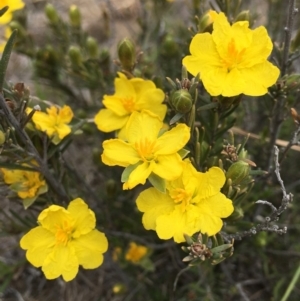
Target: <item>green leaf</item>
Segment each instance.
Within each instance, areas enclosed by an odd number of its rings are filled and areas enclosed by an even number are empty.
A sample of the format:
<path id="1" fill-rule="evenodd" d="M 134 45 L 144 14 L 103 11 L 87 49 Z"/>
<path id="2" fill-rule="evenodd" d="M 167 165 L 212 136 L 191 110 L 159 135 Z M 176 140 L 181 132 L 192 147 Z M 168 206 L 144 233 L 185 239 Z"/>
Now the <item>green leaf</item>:
<path id="1" fill-rule="evenodd" d="M 7 11 L 9 7 L 7 6 L 3 7 L 5 8 L 0 9 L 0 17 L 3 16 L 6 11 Z"/>
<path id="2" fill-rule="evenodd" d="M 148 178 L 149 181 L 153 186 L 155 188 L 159 191 L 163 193 L 166 193 L 166 184 L 165 180 L 158 176 L 152 173 L 151 173 L 149 177 Z"/>
<path id="3" fill-rule="evenodd" d="M 217 108 L 219 104 L 217 102 L 213 102 L 202 106 L 197 109 L 197 112 L 208 110 L 212 109 Z"/>
<path id="4" fill-rule="evenodd" d="M 25 166 L 12 163 L 8 163 L 0 162 L 0 168 L 3 168 L 11 170 L 18 170 L 33 171 L 37 171 L 37 170 L 29 166 Z"/>
<path id="5" fill-rule="evenodd" d="M 224 251 L 232 247 L 232 244 L 224 244 L 222 245 L 211 249 L 212 253 L 219 253 Z"/>
<path id="6" fill-rule="evenodd" d="M 14 44 L 15 39 L 17 34 L 17 30 L 14 30 L 8 40 L 5 46 L 0 62 L 0 92 L 2 91 L 5 77 L 6 72 L 10 57 Z"/>
<path id="7" fill-rule="evenodd" d="M 170 125 L 174 124 L 182 118 L 185 114 L 181 113 L 177 113 L 174 117 L 173 116 L 169 123 Z"/>
<path id="8" fill-rule="evenodd" d="M 121 181 L 122 183 L 127 182 L 132 171 L 136 168 L 142 163 L 140 162 L 137 163 L 133 165 L 130 165 L 125 168 L 121 176 Z"/>

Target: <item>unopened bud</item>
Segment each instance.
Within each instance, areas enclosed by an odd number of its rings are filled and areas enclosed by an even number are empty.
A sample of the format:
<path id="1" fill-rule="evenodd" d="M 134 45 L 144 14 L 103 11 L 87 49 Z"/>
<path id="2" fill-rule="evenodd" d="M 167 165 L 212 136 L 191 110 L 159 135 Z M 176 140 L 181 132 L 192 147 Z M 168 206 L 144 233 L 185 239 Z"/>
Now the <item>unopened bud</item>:
<path id="1" fill-rule="evenodd" d="M 69 51 L 68 49 L 68 53 L 71 63 L 76 66 L 80 66 L 82 62 L 82 55 L 79 47 L 75 46 L 70 46 Z"/>
<path id="2" fill-rule="evenodd" d="M 59 17 L 57 12 L 55 8 L 52 4 L 48 3 L 45 7 L 45 13 L 49 21 L 54 24 L 57 24 L 59 20 Z"/>
<path id="3" fill-rule="evenodd" d="M 232 181 L 232 186 L 240 184 L 249 174 L 250 170 L 250 168 L 249 164 L 243 161 L 237 161 L 231 165 L 226 173 L 226 179 L 231 179 Z"/>
<path id="4" fill-rule="evenodd" d="M 298 47 L 299 49 L 300 43 L 300 29 L 299 29 L 296 34 L 295 38 L 291 41 L 291 51 L 294 52 Z"/>
<path id="5" fill-rule="evenodd" d="M 245 11 L 241 11 L 237 16 L 234 21 L 235 22 L 244 21 L 248 21 L 249 23 L 249 27 L 251 27 L 253 22 L 253 21 L 250 14 L 249 10 L 243 10 Z"/>
<path id="6" fill-rule="evenodd" d="M 285 82 L 285 86 L 289 92 L 290 91 L 296 90 L 300 88 L 300 74 L 294 74 L 287 76 Z"/>
<path id="7" fill-rule="evenodd" d="M 69 17 L 71 26 L 79 28 L 81 25 L 81 15 L 80 11 L 76 5 L 71 5 L 70 9 L 69 10 Z"/>
<path id="8" fill-rule="evenodd" d="M 191 109 L 193 104 L 192 97 L 188 91 L 183 89 L 181 89 L 172 93 L 170 101 L 176 111 L 183 114 L 189 112 Z"/>
<path id="9" fill-rule="evenodd" d="M 6 137 L 5 133 L 1 130 L 0 131 L 0 146 L 1 146 L 5 143 L 6 139 Z"/>
<path id="10" fill-rule="evenodd" d="M 89 36 L 86 41 L 86 46 L 90 57 L 95 59 L 98 58 L 99 54 L 99 50 L 98 43 L 93 37 Z"/>
<path id="11" fill-rule="evenodd" d="M 218 15 L 217 12 L 213 11 L 214 10 L 210 10 L 204 15 L 203 15 L 199 22 L 198 27 L 198 32 L 201 33 L 207 32 L 211 33 L 213 29 L 213 23 L 216 16 Z"/>
<path id="12" fill-rule="evenodd" d="M 118 53 L 119 61 L 121 62 L 122 68 L 128 71 L 132 71 L 133 68 L 135 64 L 136 58 L 135 46 L 131 40 L 127 38 L 125 38 L 119 43 L 118 48 Z"/>

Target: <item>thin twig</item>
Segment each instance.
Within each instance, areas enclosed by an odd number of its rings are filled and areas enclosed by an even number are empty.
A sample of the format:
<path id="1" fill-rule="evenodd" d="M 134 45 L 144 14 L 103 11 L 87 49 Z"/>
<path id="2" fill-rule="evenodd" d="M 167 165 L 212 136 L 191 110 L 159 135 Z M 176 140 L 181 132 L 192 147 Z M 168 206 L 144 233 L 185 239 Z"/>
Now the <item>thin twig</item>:
<path id="1" fill-rule="evenodd" d="M 280 165 L 278 160 L 279 156 L 279 150 L 277 146 L 274 146 L 275 150 L 274 153 L 275 169 L 275 173 L 278 181 L 280 185 L 283 196 L 282 199 L 281 204 L 278 209 L 274 205 L 267 201 L 259 200 L 255 203 L 267 205 L 271 208 L 272 212 L 269 216 L 265 217 L 265 221 L 252 227 L 252 228 L 246 231 L 240 233 L 236 233 L 231 235 L 227 235 L 223 232 L 222 234 L 226 240 L 229 239 L 240 240 L 245 237 L 253 236 L 260 232 L 264 231 L 269 232 L 273 232 L 279 234 L 285 234 L 287 230 L 287 227 L 280 228 L 277 224 L 270 224 L 273 222 L 277 222 L 281 214 L 287 209 L 289 204 L 293 201 L 293 196 L 291 193 L 287 193 L 282 179 L 280 173 Z"/>
<path id="2" fill-rule="evenodd" d="M 278 136 L 281 125 L 284 119 L 284 112 L 285 112 L 284 108 L 286 100 L 286 96 L 284 93 L 280 93 L 280 95 L 273 100 L 275 101 L 273 113 L 270 123 L 270 146 L 268 168 L 269 175 L 271 173 L 274 154 L 273 148 L 276 140 Z M 281 69 L 281 76 L 285 76 L 289 62 L 289 52 L 291 41 L 291 36 L 293 28 L 295 15 L 299 11 L 295 6 L 295 0 L 288 0 L 288 11 L 285 29 L 284 27 L 285 35 L 283 53 Z"/>
<path id="3" fill-rule="evenodd" d="M 37 164 L 39 168 L 40 173 L 42 173 L 46 180 L 49 185 L 53 190 L 61 199 L 61 201 L 68 201 L 69 198 L 64 188 L 56 179 L 52 174 L 48 168 L 47 163 L 42 159 L 29 137 L 8 107 L 2 94 L 0 92 L 0 109 L 2 109 L 8 121 L 15 130 L 22 142 L 25 146 L 28 151 L 33 157 Z"/>
<path id="4" fill-rule="evenodd" d="M 299 9 L 295 8 L 295 0 L 289 0 L 288 3 L 288 14 L 286 22 L 286 25 L 284 29 L 285 33 L 283 56 L 281 68 L 281 76 L 284 76 L 286 73 L 287 67 L 289 63 L 289 53 L 291 41 L 291 37 L 294 23 L 294 19 L 297 12 L 298 14 L 298 10 Z"/>

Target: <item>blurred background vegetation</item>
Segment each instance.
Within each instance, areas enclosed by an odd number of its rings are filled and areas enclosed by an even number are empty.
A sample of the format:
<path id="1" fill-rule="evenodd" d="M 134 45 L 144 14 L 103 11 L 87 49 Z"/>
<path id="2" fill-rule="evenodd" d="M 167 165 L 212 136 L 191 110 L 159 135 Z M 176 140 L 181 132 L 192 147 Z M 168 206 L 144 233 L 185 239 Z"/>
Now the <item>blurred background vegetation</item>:
<path id="1" fill-rule="evenodd" d="M 251 28 L 265 25 L 275 46 L 270 60 L 276 65 L 281 66 L 285 22 L 287 17 L 287 1 L 273 0 L 221 0 L 217 1 L 193 0 L 110 0 L 54 1 L 27 0 L 25 9 L 15 12 L 10 28 L 19 30 L 6 77 L 5 94 L 16 102 L 20 101 L 12 92 L 16 82 L 23 82 L 30 90 L 30 107 L 36 103 L 46 106 L 50 103 L 71 105 L 75 115 L 73 135 L 58 147 L 50 145 L 47 152 L 53 154 L 49 160 L 70 195 L 80 195 L 96 213 L 98 226 L 108 236 L 109 246 L 103 266 L 95 270 L 81 270 L 75 280 L 67 284 L 61 279 L 46 281 L 41 271 L 27 263 L 18 243 L 23 233 L 35 226 L 38 213 L 49 203 L 56 203 L 55 190 L 40 198 L 25 212 L 19 198 L 8 198 L 10 192 L 3 182 L 0 187 L 0 300 L 72 300 L 155 301 L 170 300 L 187 301 L 282 300 L 287 288 L 292 285 L 288 300 L 300 300 L 300 282 L 292 283 L 292 279 L 300 263 L 299 219 L 300 211 L 299 199 L 300 187 L 300 148 L 291 149 L 281 164 L 281 176 L 288 192 L 294 193 L 294 201 L 276 224 L 281 227 L 287 226 L 288 230 L 284 236 L 264 231 L 235 243 L 233 256 L 218 265 L 213 266 L 206 262 L 186 270 L 187 264 L 181 261 L 185 254 L 179 246 L 171 241 L 160 241 L 154 232 L 145 230 L 141 223 L 141 215 L 136 209 L 135 200 L 141 188 L 123 192 L 120 181 L 121 169 L 104 166 L 100 160 L 102 141 L 114 135 L 99 132 L 93 122 L 93 118 L 101 107 L 103 94 L 113 94 L 113 83 L 116 73 L 121 67 L 118 61 L 117 43 L 127 36 L 135 42 L 138 62 L 133 72 L 135 76 L 151 79 L 169 95 L 172 88 L 165 77 L 181 79 L 181 62 L 183 57 L 189 53 L 188 47 L 192 37 L 199 29 L 199 22 L 208 9 L 224 10 L 230 21 L 236 20 L 241 12 L 249 10 Z M 254 176 L 255 184 L 250 192 L 242 201 L 243 219 L 228 223 L 228 233 L 246 230 L 269 214 L 270 207 L 253 204 L 258 200 L 268 200 L 277 207 L 281 204 L 282 194 L 280 187 L 274 176 L 270 156 L 273 147 L 270 143 L 277 93 L 285 93 L 278 139 L 289 142 L 297 126 L 289 113 L 292 107 L 300 112 L 299 92 L 300 82 L 299 77 L 284 91 L 275 86 L 264 98 L 244 97 L 227 121 L 228 126 L 234 125 L 235 146 L 243 142 L 247 133 L 252 133 L 245 147 L 248 152 L 248 158 L 255 163 L 258 169 L 271 172 L 267 175 Z M 295 17 L 293 40 L 287 74 L 299 73 L 299 46 L 297 42 L 300 14 Z M 130 261 L 126 255 L 132 242 L 147 247 L 147 254 L 136 262 Z M 212 117 L 208 111 L 201 118 L 203 124 L 211 125 Z M 37 148 L 42 144 L 40 135 L 31 134 Z M 231 137 L 225 133 L 215 144 L 221 145 Z M 199 94 L 204 95 L 199 103 L 205 104 L 205 94 L 200 86 Z M 0 161 L 2 165 L 14 157 L 8 155 Z M 169 120 L 175 115 L 171 109 L 168 115 Z M 174 281 L 179 280 L 174 291 Z"/>

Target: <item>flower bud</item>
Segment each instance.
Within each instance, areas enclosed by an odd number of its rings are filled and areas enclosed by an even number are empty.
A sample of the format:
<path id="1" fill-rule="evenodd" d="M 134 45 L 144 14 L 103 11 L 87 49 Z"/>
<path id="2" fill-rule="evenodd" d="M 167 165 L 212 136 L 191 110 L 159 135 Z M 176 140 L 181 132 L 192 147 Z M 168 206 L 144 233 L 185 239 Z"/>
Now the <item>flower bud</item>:
<path id="1" fill-rule="evenodd" d="M 299 49 L 300 43 L 300 30 L 298 30 L 295 37 L 291 42 L 291 47 L 290 47 L 292 52 L 294 52 L 298 47 Z"/>
<path id="2" fill-rule="evenodd" d="M 190 94 L 187 90 L 181 89 L 172 93 L 170 100 L 171 103 L 176 111 L 183 114 L 188 112 L 191 110 L 193 103 L 192 98 Z"/>
<path id="3" fill-rule="evenodd" d="M 287 76 L 285 82 L 285 86 L 289 92 L 290 91 L 296 90 L 300 88 L 300 74 L 294 74 Z"/>
<path id="4" fill-rule="evenodd" d="M 57 24 L 59 20 L 59 17 L 55 8 L 52 4 L 48 3 L 45 7 L 45 13 L 49 21 L 54 24 Z"/>
<path id="5" fill-rule="evenodd" d="M 71 26 L 79 28 L 81 25 L 81 15 L 79 10 L 77 6 L 72 4 L 69 10 L 69 17 Z"/>
<path id="6" fill-rule="evenodd" d="M 89 36 L 86 41 L 86 46 L 90 57 L 94 59 L 98 58 L 99 52 L 98 42 L 93 37 Z"/>
<path id="7" fill-rule="evenodd" d="M 75 46 L 70 46 L 69 51 L 68 49 L 68 53 L 71 63 L 76 66 L 80 66 L 82 63 L 82 55 L 79 47 Z"/>
<path id="8" fill-rule="evenodd" d="M 201 33 L 207 32 L 211 33 L 213 29 L 213 25 L 212 27 L 215 18 L 217 14 L 215 11 L 211 10 L 210 10 L 204 15 L 203 15 L 199 22 L 198 27 L 198 32 Z"/>
<path id="9" fill-rule="evenodd" d="M 245 11 L 241 11 L 236 17 L 234 21 L 235 22 L 244 21 L 248 21 L 249 23 L 249 27 L 253 26 L 252 25 L 253 21 L 250 14 L 249 10 L 243 10 Z"/>
<path id="10" fill-rule="evenodd" d="M 126 38 L 119 43 L 118 48 L 118 53 L 119 61 L 121 62 L 122 68 L 128 71 L 132 71 L 133 67 L 134 67 L 136 58 L 136 54 L 135 47 L 133 43 L 130 39 Z"/>
<path id="11" fill-rule="evenodd" d="M 1 146 L 5 143 L 6 139 L 6 137 L 5 133 L 1 130 L 0 131 L 0 146 Z"/>
<path id="12" fill-rule="evenodd" d="M 232 181 L 232 186 L 240 184 L 249 174 L 250 170 L 250 168 L 249 164 L 243 161 L 237 161 L 231 165 L 226 173 L 226 179 L 231 179 Z"/>

